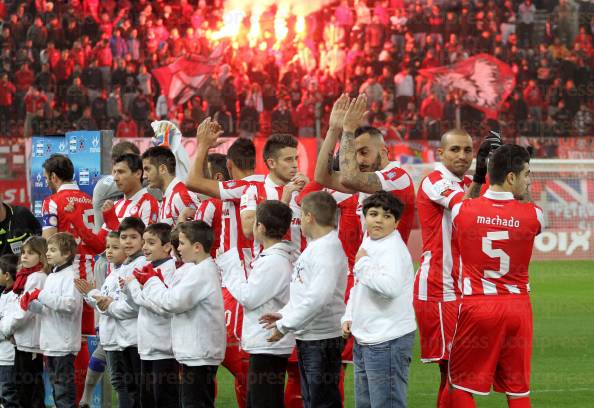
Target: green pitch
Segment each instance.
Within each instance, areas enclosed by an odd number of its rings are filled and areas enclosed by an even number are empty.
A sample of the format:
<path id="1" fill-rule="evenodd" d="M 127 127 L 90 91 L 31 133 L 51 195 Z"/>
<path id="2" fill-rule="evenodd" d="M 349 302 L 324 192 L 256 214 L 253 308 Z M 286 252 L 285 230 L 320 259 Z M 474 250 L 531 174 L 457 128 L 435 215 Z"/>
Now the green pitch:
<path id="1" fill-rule="evenodd" d="M 560 407 L 585 408 L 594 406 L 594 261 L 550 261 L 548 262 L 533 262 L 530 269 L 533 311 L 534 311 L 534 337 L 532 375 L 532 396 L 533 406 L 541 408 L 556 408 Z M 409 407 L 435 407 L 435 399 L 439 378 L 437 366 L 420 364 L 419 359 L 418 337 L 410 372 Z M 233 388 L 233 377 L 221 366 L 218 377 L 219 387 L 217 407 L 236 407 Z M 476 398 L 478 407 L 506 407 L 505 397 L 493 392 L 489 397 L 480 397 Z M 345 381 L 345 407 L 354 407 L 354 393 L 352 369 L 349 368 Z"/>

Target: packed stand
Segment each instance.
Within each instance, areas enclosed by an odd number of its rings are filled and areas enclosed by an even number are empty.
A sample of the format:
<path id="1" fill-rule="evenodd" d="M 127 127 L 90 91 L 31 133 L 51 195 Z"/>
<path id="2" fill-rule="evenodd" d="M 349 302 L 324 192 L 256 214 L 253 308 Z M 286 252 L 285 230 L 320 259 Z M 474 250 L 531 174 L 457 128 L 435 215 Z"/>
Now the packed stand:
<path id="1" fill-rule="evenodd" d="M 0 18 L 4 21 L 0 38 L 1 46 L 0 116 L 3 136 L 61 133 L 73 129 L 114 129 L 117 137 L 143 136 L 151 132 L 149 122 L 157 118 L 173 119 L 187 137 L 194 134 L 196 126 L 207 116 L 214 116 L 229 137 L 288 132 L 307 138 L 325 130 L 332 103 L 344 90 L 352 97 L 363 91 L 369 96 L 369 123 L 383 130 L 389 140 L 435 139 L 453 125 L 463 123 L 474 134 L 483 129 L 484 114 L 462 103 L 460 94 L 428 95 L 425 79 L 419 75 L 419 70 L 452 64 L 479 53 L 490 53 L 512 67 L 518 84 L 498 116 L 507 136 L 583 136 L 592 134 L 592 82 L 594 18 L 589 3 L 568 0 L 532 2 L 471 0 L 434 2 L 342 0 L 304 17 L 302 32 L 298 28 L 299 17 L 288 16 L 286 38 L 276 41 L 274 6 L 260 16 L 260 36 L 254 41 L 248 40 L 249 14 L 243 18 L 243 27 L 227 49 L 222 62 L 192 98 L 179 105 L 167 100 L 151 73 L 153 69 L 171 64 L 179 56 L 209 56 L 217 42 L 211 35 L 222 28 L 225 10 L 221 1 L 132 1 L 72 2 L 0 2 Z M 544 24 L 537 18 L 542 11 L 546 17 Z"/>

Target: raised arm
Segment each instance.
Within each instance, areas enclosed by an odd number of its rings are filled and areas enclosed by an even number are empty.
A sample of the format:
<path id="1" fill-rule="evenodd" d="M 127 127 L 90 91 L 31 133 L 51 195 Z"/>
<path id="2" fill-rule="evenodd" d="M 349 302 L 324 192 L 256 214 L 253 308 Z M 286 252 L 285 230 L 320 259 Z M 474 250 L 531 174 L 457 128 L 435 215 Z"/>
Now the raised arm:
<path id="1" fill-rule="evenodd" d="M 349 106 L 344 119 L 342 137 L 340 147 L 340 181 L 342 185 L 351 190 L 367 193 L 373 193 L 382 189 L 381 183 L 377 175 L 373 172 L 361 172 L 358 166 L 356 159 L 355 138 L 354 134 L 356 129 L 360 126 L 366 114 L 367 104 L 367 96 L 363 93 L 350 102 Z"/>
<path id="2" fill-rule="evenodd" d="M 353 193 L 349 190 L 340 182 L 340 171 L 333 171 L 334 153 L 335 147 L 340 138 L 342 132 L 342 128 L 345 115 L 349 105 L 349 97 L 344 93 L 334 104 L 330 117 L 330 125 L 323 142 L 318 155 L 315 169 L 314 178 L 317 183 L 329 188 L 347 193 Z"/>
<path id="3" fill-rule="evenodd" d="M 223 133 L 220 126 L 216 121 L 212 121 L 208 116 L 198 127 L 196 136 L 197 142 L 197 147 L 196 156 L 187 178 L 186 185 L 189 190 L 216 198 L 220 198 L 219 185 L 218 181 L 207 178 L 204 174 L 204 169 L 209 149 L 215 145 L 217 140 Z"/>
<path id="4" fill-rule="evenodd" d="M 479 196 L 483 184 L 485 184 L 488 165 L 488 159 L 491 153 L 502 145 L 502 140 L 500 135 L 498 132 L 491 130 L 485 140 L 481 144 L 478 151 L 476 159 L 475 172 L 472 183 L 466 193 L 464 198 L 475 198 Z"/>

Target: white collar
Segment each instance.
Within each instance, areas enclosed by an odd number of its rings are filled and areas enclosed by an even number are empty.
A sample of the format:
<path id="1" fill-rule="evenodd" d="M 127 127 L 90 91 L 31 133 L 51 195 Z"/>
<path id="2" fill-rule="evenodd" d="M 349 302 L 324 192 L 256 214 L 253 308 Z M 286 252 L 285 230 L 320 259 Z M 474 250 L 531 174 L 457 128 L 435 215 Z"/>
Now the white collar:
<path id="1" fill-rule="evenodd" d="M 147 188 L 143 187 L 136 193 L 132 196 L 128 198 L 124 197 L 124 199 L 132 201 L 135 201 L 139 199 L 147 192 Z"/>
<path id="2" fill-rule="evenodd" d="M 74 182 L 70 183 L 66 183 L 61 185 L 57 190 L 57 192 L 68 190 L 79 190 L 79 189 L 78 185 Z"/>
<path id="3" fill-rule="evenodd" d="M 163 194 L 164 197 L 168 196 L 175 187 L 180 181 L 177 177 L 174 177 Z"/>
<path id="4" fill-rule="evenodd" d="M 271 174 L 267 175 L 264 181 L 265 185 L 269 187 L 275 187 L 273 188 L 280 187 L 284 187 L 282 186 L 277 184 L 271 179 L 270 175 Z"/>
<path id="5" fill-rule="evenodd" d="M 395 168 L 399 168 L 401 167 L 399 162 L 397 161 L 390 161 L 387 166 L 380 170 L 382 173 L 393 169 Z"/>
<path id="6" fill-rule="evenodd" d="M 514 198 L 513 193 L 509 192 L 498 192 L 494 191 L 489 188 L 484 194 L 484 197 L 490 199 L 500 201 L 506 201 L 513 200 Z"/>
<path id="7" fill-rule="evenodd" d="M 443 163 L 439 162 L 435 164 L 435 170 L 439 171 L 446 178 L 452 181 L 459 182 L 463 181 L 462 180 L 443 165 Z"/>

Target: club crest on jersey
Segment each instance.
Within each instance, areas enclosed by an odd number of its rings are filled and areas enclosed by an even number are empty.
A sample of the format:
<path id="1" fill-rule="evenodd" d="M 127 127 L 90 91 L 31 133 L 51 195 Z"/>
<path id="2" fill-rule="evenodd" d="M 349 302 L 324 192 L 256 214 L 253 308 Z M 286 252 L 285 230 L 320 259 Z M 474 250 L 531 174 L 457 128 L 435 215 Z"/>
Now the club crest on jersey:
<path id="1" fill-rule="evenodd" d="M 237 185 L 236 181 L 232 180 L 231 181 L 227 181 L 223 183 L 224 187 L 229 189 L 233 188 Z"/>
<path id="2" fill-rule="evenodd" d="M 138 212 L 138 208 L 139 207 L 135 206 L 131 208 L 131 214 L 137 214 Z"/>

